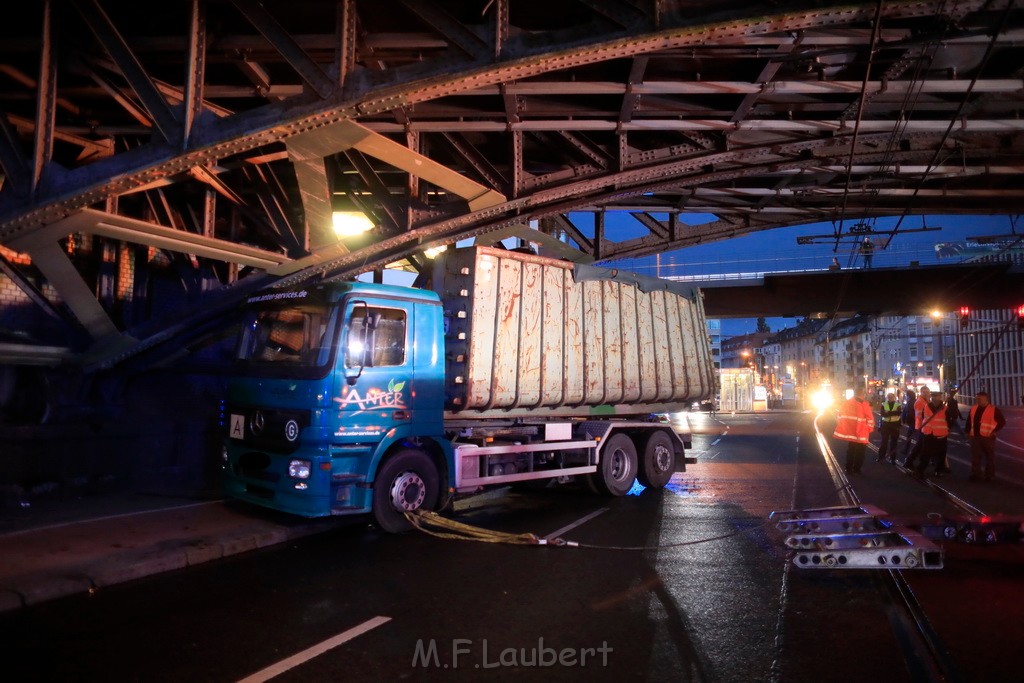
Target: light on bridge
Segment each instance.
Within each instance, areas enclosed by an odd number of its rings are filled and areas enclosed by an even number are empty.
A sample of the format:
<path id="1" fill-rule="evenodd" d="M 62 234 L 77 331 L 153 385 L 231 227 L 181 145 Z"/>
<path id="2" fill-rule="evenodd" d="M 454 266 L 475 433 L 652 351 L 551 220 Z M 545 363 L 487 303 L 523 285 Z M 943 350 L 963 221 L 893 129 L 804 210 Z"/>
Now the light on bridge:
<path id="1" fill-rule="evenodd" d="M 332 222 L 335 233 L 340 237 L 349 237 L 364 233 L 375 227 L 373 223 L 366 215 L 361 212 L 355 211 L 335 211 L 332 215 Z"/>

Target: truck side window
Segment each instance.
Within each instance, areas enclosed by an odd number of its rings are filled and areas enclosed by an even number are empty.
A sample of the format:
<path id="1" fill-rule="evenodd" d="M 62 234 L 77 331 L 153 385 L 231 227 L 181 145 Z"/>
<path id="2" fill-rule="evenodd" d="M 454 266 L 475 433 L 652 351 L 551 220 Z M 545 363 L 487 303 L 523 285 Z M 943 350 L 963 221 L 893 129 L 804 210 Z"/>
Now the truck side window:
<path id="1" fill-rule="evenodd" d="M 364 315 L 363 309 L 357 309 L 349 320 L 345 353 L 345 367 L 358 367 L 362 365 L 369 367 L 396 366 L 405 364 L 407 323 L 405 310 L 370 307 Z M 367 317 L 370 321 L 370 330 L 366 329 Z"/>

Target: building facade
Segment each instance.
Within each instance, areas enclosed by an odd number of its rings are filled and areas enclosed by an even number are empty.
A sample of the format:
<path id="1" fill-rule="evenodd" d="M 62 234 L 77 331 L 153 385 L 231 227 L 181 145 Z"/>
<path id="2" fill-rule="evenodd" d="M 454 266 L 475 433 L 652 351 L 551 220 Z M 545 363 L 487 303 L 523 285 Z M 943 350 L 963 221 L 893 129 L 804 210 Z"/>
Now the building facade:
<path id="1" fill-rule="evenodd" d="M 815 350 L 815 362 L 821 380 L 841 389 L 851 389 L 858 386 L 866 387 L 872 378 L 873 364 L 872 329 L 872 318 L 865 316 L 857 316 L 846 320 L 836 321 L 820 330 L 816 337 Z"/>
<path id="2" fill-rule="evenodd" d="M 954 387 L 960 375 L 957 366 L 958 323 L 956 314 L 944 313 L 940 315 L 897 316 L 875 317 L 873 337 L 875 364 L 874 377 L 891 386 L 903 388 L 913 388 L 925 384 L 934 389 L 941 387 L 948 390 Z"/>
<path id="3" fill-rule="evenodd" d="M 1000 406 L 1024 406 L 1024 330 L 1019 329 L 1018 312 L 1012 309 L 991 309 L 972 312 L 966 325 L 957 337 L 956 368 L 957 377 L 963 378 L 958 390 L 965 404 L 972 404 L 976 391 L 987 390 L 993 403 Z"/>
<path id="4" fill-rule="evenodd" d="M 734 336 L 722 340 L 721 351 L 721 368 L 737 368 L 752 367 L 756 369 L 763 367 L 763 360 L 760 356 L 760 350 L 765 340 L 771 336 L 771 332 L 755 332 L 749 334 Z"/>
<path id="5" fill-rule="evenodd" d="M 706 326 L 714 367 L 716 371 L 721 368 L 722 341 L 721 336 L 721 321 L 717 319 L 706 319 Z"/>

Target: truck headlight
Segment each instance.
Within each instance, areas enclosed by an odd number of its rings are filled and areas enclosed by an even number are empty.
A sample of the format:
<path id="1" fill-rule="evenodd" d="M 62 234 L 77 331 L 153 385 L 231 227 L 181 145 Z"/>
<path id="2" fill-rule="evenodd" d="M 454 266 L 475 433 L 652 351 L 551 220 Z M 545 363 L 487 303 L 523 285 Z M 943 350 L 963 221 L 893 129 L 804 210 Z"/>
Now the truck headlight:
<path id="1" fill-rule="evenodd" d="M 289 461 L 288 472 L 290 477 L 298 479 L 307 479 L 310 477 L 311 467 L 311 461 L 297 459 Z"/>

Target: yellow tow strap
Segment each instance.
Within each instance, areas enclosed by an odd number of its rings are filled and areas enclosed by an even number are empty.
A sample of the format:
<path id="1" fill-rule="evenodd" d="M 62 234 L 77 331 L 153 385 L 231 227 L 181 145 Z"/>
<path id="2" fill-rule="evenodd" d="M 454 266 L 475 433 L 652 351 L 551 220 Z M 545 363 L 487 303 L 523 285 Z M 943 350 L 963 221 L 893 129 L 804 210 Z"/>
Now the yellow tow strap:
<path id="1" fill-rule="evenodd" d="M 517 534 L 495 531 L 469 525 L 444 517 L 436 513 L 427 511 L 405 512 L 406 519 L 417 529 L 435 537 L 457 540 L 466 540 L 482 542 L 527 545 L 547 545 L 546 541 L 531 533 L 525 533 Z"/>

